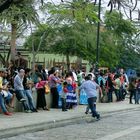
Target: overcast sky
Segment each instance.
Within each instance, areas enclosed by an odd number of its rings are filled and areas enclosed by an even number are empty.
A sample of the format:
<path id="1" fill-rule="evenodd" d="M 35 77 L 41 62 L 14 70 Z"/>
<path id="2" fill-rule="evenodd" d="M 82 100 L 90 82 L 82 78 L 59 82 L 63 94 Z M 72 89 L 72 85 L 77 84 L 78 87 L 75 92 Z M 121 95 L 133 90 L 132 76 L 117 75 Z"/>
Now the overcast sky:
<path id="1" fill-rule="evenodd" d="M 104 10 L 108 10 L 111 8 L 107 6 L 109 2 L 109 0 L 101 0 L 102 6 L 104 8 L 106 9 Z M 137 13 L 138 7 L 140 10 L 140 0 L 138 0 L 138 4 L 136 10 L 136 12 L 133 12 L 132 16 L 134 17 L 132 18 L 138 18 L 138 13 L 137 15 L 138 11 Z M 46 0 L 46 2 L 52 2 L 56 4 L 62 3 L 61 2 L 61 0 Z M 135 0 L 132 0 L 133 4 L 129 3 L 128 5 L 131 7 L 134 7 L 135 3 Z M 127 9 L 126 10 L 125 12 L 124 9 L 122 8 L 120 9 L 122 13 L 125 13 L 126 12 L 129 16 L 128 12 L 129 13 Z M 67 1 L 73 1 L 71 0 L 63 0 L 64 2 Z M 91 0 L 89 1 L 93 2 L 96 0 Z M 100 0 L 97 0 L 97 4 L 99 1 Z M 129 1 L 131 0 L 127 0 L 125 1 Z"/>

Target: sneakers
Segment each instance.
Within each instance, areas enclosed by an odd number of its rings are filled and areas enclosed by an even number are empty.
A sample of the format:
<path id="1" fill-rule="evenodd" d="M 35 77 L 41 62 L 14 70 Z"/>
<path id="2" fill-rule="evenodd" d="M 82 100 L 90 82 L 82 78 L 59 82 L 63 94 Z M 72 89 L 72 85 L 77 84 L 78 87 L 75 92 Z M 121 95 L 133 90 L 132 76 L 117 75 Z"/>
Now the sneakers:
<path id="1" fill-rule="evenodd" d="M 23 98 L 22 98 L 21 97 L 20 102 L 23 102 L 27 100 Z"/>
<path id="2" fill-rule="evenodd" d="M 37 109 L 32 109 L 34 110 L 30 110 L 33 112 L 38 112 Z"/>
<path id="3" fill-rule="evenodd" d="M 61 110 L 64 112 L 69 111 L 67 109 L 63 109 L 65 110 Z"/>
<path id="4" fill-rule="evenodd" d="M 43 107 L 43 110 L 49 111 L 51 110 L 47 107 Z"/>
<path id="5" fill-rule="evenodd" d="M 100 115 L 99 113 L 96 117 L 97 121 L 100 120 Z"/>
<path id="6" fill-rule="evenodd" d="M 32 111 L 30 110 L 25 110 L 25 113 L 32 113 Z"/>
<path id="7" fill-rule="evenodd" d="M 85 112 L 86 116 L 89 112 L 87 111 Z"/>
<path id="8" fill-rule="evenodd" d="M 11 116 L 12 116 L 12 113 L 8 112 L 4 112 L 4 115 Z"/>

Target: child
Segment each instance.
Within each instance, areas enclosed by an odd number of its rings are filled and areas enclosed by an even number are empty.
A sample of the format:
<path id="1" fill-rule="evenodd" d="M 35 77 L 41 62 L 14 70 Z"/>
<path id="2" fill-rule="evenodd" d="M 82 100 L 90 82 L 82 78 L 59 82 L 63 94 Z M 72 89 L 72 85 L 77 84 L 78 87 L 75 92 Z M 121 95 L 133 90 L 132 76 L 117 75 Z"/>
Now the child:
<path id="1" fill-rule="evenodd" d="M 68 84 L 67 86 L 67 90 L 68 90 L 66 102 L 67 104 L 67 108 L 70 109 L 74 108 L 77 104 L 76 90 L 76 83 L 71 79 L 73 78 L 69 77 L 66 79 Z"/>
<path id="2" fill-rule="evenodd" d="M 68 85 L 67 82 L 64 82 L 63 85 L 63 90 L 61 95 L 62 107 L 62 111 L 67 111 L 66 106 L 66 97 L 68 92 L 67 85 Z"/>

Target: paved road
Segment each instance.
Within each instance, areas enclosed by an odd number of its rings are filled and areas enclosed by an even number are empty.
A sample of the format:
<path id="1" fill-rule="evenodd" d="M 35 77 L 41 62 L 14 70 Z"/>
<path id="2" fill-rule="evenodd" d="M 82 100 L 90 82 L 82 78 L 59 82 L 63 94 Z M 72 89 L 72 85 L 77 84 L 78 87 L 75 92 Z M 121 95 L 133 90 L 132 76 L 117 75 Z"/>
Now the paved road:
<path id="1" fill-rule="evenodd" d="M 9 138 L 1 139 L 2 140 L 57 140 L 55 139 L 60 140 L 139 140 L 140 138 L 140 110 L 135 110 L 133 111 L 123 111 L 125 112 L 111 114 L 110 116 L 103 118 L 99 121 L 94 121 L 94 120 L 87 123 L 88 122 L 82 122 L 79 124 L 71 125 L 63 127 L 51 129 L 43 131 L 32 133 L 23 134 L 21 135 Z"/>

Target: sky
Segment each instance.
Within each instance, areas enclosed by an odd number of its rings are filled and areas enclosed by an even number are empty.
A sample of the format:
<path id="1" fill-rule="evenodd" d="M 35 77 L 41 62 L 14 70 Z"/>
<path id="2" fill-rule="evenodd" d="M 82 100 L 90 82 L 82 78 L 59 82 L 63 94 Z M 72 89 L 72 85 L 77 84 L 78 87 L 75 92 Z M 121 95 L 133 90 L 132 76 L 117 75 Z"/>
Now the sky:
<path id="1" fill-rule="evenodd" d="M 107 6 L 109 2 L 109 0 L 101 0 L 102 6 L 104 9 L 105 10 L 110 10 L 110 7 Z M 136 12 L 132 12 L 134 13 L 132 15 L 133 19 L 138 18 L 138 13 L 137 15 L 138 11 L 137 13 L 138 7 L 140 10 L 140 0 L 138 0 L 137 9 L 136 7 Z M 57 4 L 61 3 L 61 0 L 46 0 L 46 2 L 52 2 L 56 4 Z M 127 1 L 131 1 L 134 3 L 132 4 L 133 3 L 128 3 L 129 6 L 133 8 L 135 4 L 135 0 L 124 0 Z M 124 10 L 123 9 L 122 7 L 120 10 L 123 14 L 124 12 L 125 17 L 127 18 L 127 17 Z M 73 1 L 71 0 L 63 0 L 64 2 L 67 1 Z M 127 9 L 126 11 L 127 15 L 130 15 L 127 13 L 129 13 Z M 89 0 L 93 2 L 96 0 Z M 100 0 L 97 0 L 97 4 L 99 1 Z"/>

